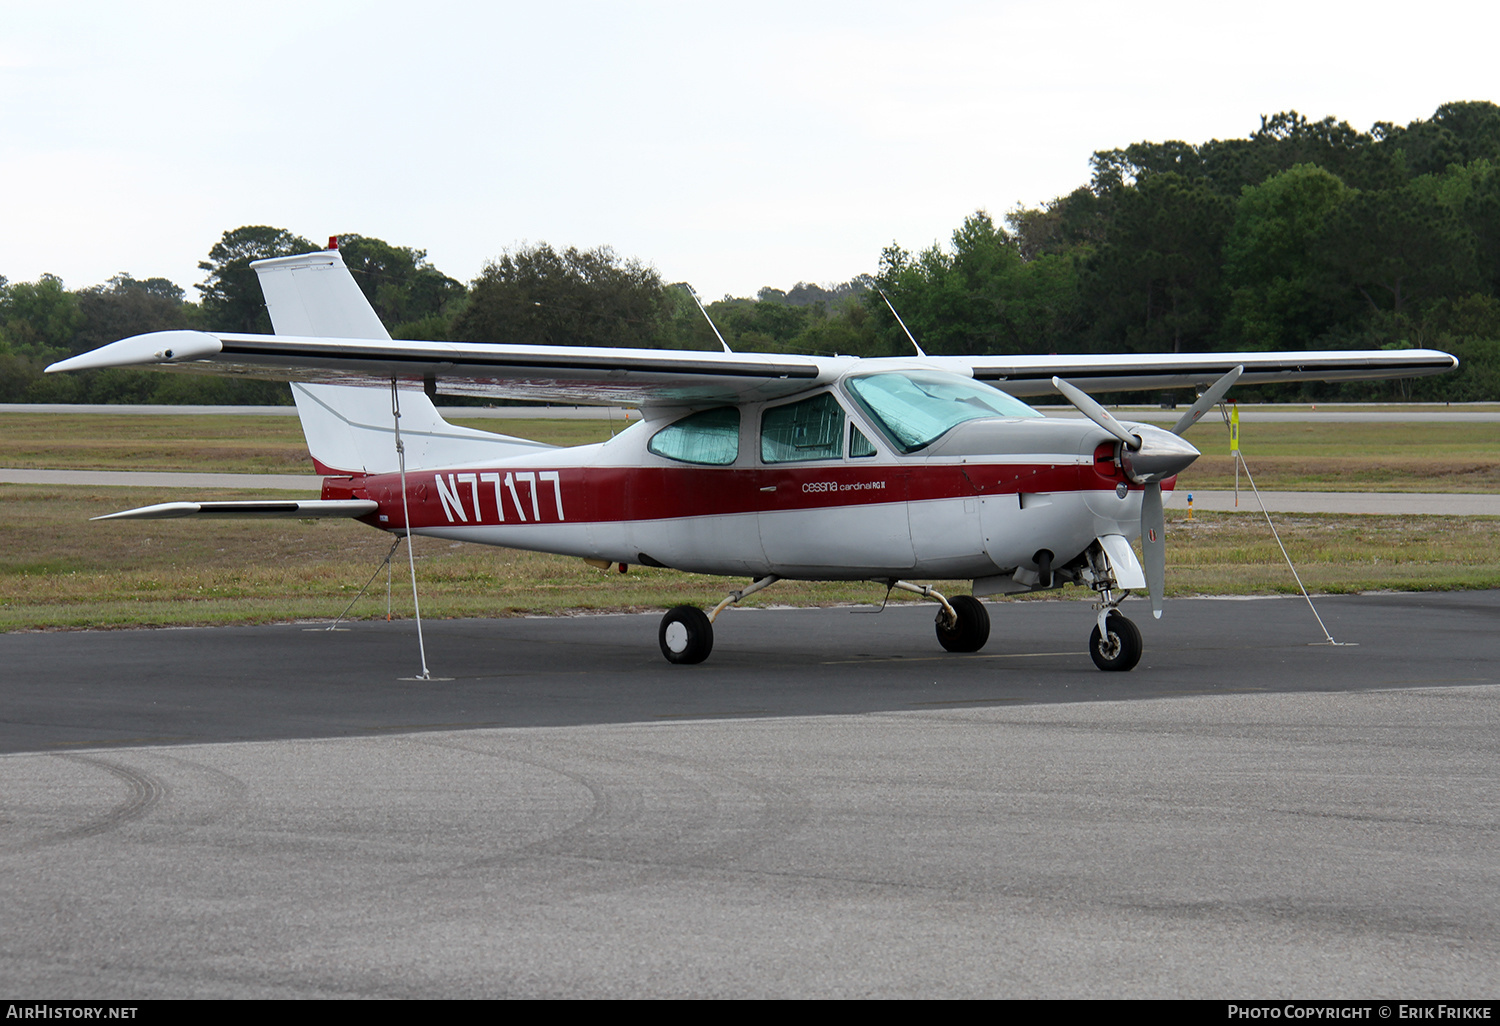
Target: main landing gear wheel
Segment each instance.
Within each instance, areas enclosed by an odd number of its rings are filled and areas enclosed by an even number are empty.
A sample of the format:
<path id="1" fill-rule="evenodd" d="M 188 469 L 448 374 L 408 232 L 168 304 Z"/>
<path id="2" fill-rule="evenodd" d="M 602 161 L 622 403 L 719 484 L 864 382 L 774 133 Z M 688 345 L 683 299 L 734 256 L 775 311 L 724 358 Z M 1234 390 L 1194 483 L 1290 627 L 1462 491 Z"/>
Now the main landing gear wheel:
<path id="1" fill-rule="evenodd" d="M 1110 612 L 1106 620 L 1107 638 L 1102 636 L 1096 624 L 1090 636 L 1090 654 L 1096 666 L 1102 671 L 1129 671 L 1137 665 L 1143 652 L 1143 641 L 1139 630 L 1131 620 L 1116 612 Z"/>
<path id="2" fill-rule="evenodd" d="M 713 648 L 713 628 L 708 616 L 699 608 L 685 605 L 671 609 L 662 618 L 659 630 L 659 641 L 662 653 L 670 663 L 687 665 L 700 663 L 708 657 Z"/>
<path id="3" fill-rule="evenodd" d="M 938 619 L 936 629 L 937 638 L 944 649 L 950 652 L 974 652 L 980 650 L 987 642 L 990 631 L 990 620 L 986 609 L 979 600 L 967 595 L 961 595 L 948 600 L 958 617 L 952 627 L 945 627 L 941 613 Z"/>

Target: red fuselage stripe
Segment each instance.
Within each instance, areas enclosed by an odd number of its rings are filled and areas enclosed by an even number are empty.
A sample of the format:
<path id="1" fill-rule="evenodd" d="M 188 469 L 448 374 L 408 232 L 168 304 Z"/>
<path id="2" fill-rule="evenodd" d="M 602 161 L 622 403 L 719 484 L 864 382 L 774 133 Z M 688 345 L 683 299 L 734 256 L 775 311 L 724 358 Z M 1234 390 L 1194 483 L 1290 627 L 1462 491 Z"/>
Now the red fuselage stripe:
<path id="1" fill-rule="evenodd" d="M 794 467 L 742 469 L 609 467 L 509 468 L 409 472 L 406 479 L 413 527 L 619 522 L 714 516 L 1012 494 L 1092 491 L 1115 488 L 1122 479 L 1113 464 L 1094 465 L 1073 463 L 968 464 L 923 466 L 802 464 Z M 380 503 L 380 510 L 365 520 L 383 528 L 402 526 L 399 474 L 325 479 L 323 498 L 370 498 Z"/>

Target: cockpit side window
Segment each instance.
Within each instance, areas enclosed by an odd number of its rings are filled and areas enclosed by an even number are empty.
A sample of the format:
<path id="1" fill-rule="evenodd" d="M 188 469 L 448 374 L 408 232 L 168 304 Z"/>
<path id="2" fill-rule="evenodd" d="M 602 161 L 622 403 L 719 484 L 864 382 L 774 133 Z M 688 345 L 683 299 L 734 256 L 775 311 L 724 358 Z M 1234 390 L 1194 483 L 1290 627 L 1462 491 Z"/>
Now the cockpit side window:
<path id="1" fill-rule="evenodd" d="M 845 414 L 837 399 L 830 393 L 825 392 L 806 400 L 766 409 L 761 417 L 761 454 L 763 462 L 770 463 L 810 460 L 839 459 L 842 455 L 842 440 Z"/>
<path id="2" fill-rule="evenodd" d="M 981 382 L 940 371 L 914 370 L 880 373 L 848 378 L 848 391 L 893 444 L 903 453 L 911 453 L 928 445 L 960 423 L 974 419 L 992 417 L 1037 417 L 1042 415 L 1006 393 Z"/>
<path id="3" fill-rule="evenodd" d="M 647 445 L 651 453 L 670 459 L 693 464 L 724 466 L 733 464 L 738 457 L 740 428 L 740 413 L 736 407 L 722 407 L 692 414 L 658 431 Z"/>
<path id="4" fill-rule="evenodd" d="M 848 453 L 851 458 L 871 457 L 877 455 L 877 451 L 874 445 L 858 427 L 850 423 L 850 437 Z"/>

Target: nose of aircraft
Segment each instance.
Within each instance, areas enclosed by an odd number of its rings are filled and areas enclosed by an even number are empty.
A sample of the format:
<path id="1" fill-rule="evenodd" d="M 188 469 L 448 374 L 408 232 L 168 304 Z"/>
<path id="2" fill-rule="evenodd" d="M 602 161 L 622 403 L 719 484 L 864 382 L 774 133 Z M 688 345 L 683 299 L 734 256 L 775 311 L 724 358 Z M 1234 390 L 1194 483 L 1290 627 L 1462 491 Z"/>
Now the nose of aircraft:
<path id="1" fill-rule="evenodd" d="M 1190 443 L 1178 435 L 1151 425 L 1131 424 L 1128 429 L 1141 441 L 1139 449 L 1133 451 L 1129 446 L 1122 447 L 1122 463 L 1127 476 L 1139 485 L 1159 482 L 1180 472 L 1192 464 L 1201 453 Z"/>

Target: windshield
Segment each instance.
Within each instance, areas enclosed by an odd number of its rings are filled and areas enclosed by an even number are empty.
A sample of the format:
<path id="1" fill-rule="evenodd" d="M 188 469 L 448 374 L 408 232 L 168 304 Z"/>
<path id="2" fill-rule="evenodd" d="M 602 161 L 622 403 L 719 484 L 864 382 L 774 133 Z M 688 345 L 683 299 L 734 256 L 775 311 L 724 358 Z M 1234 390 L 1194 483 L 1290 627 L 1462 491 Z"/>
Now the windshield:
<path id="1" fill-rule="evenodd" d="M 847 384 L 850 393 L 902 453 L 913 452 L 929 444 L 957 425 L 969 420 L 988 417 L 1038 417 L 1042 415 L 1008 394 L 978 381 L 942 371 L 913 370 L 872 374 L 848 379 Z"/>

